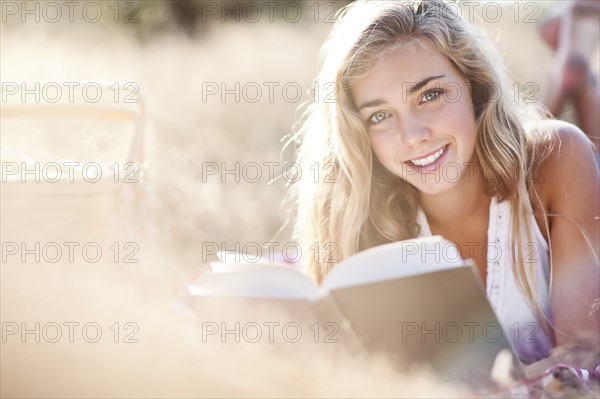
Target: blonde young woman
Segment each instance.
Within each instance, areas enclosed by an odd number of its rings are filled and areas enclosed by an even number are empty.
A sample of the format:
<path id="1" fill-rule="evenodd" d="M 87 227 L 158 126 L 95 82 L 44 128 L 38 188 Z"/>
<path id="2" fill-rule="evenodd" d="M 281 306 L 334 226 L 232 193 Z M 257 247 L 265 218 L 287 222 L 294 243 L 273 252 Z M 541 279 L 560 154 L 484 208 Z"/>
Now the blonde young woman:
<path id="1" fill-rule="evenodd" d="M 322 50 L 324 58 L 316 83 L 321 87 L 333 87 L 328 96 L 308 107 L 296 136 L 299 147 L 299 160 L 305 172 L 319 164 L 322 173 L 304 173 L 305 179 L 294 188 L 298 203 L 297 236 L 312 257 L 305 267 L 318 282 L 343 258 L 376 245 L 437 233 L 456 243 L 463 257 L 473 259 L 485 285 L 488 297 L 506 331 L 517 328 L 519 332 L 510 335 L 523 361 L 529 363 L 547 357 L 554 346 L 589 337 L 598 343 L 599 317 L 599 177 L 590 140 L 574 125 L 542 119 L 539 112 L 528 112 L 509 90 L 501 59 L 484 36 L 462 18 L 456 5 L 433 1 L 414 2 L 372 1 L 355 3 L 345 9 Z"/>

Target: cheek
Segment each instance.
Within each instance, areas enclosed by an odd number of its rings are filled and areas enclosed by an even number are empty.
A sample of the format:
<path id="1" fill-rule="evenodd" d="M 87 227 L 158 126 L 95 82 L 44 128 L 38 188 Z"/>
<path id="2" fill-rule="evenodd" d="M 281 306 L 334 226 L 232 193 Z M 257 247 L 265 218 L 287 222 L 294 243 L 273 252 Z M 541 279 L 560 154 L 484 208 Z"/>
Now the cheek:
<path id="1" fill-rule="evenodd" d="M 461 101 L 457 102 L 451 112 L 454 117 L 455 127 L 460 134 L 465 144 L 472 145 L 476 139 L 476 126 L 473 105 L 468 99 L 461 99 Z"/>
<path id="2" fill-rule="evenodd" d="M 388 172 L 398 176 L 401 172 L 395 160 L 396 159 L 396 155 L 392 147 L 388 145 L 384 146 L 380 146 L 372 147 L 373 156 L 378 164 L 384 169 Z"/>
<path id="3" fill-rule="evenodd" d="M 465 132 L 464 130 L 465 140 L 471 149 L 475 145 L 477 133 L 477 130 L 474 118 L 472 114 L 470 114 L 465 117 L 463 126 L 465 126 Z"/>
<path id="4" fill-rule="evenodd" d="M 392 152 L 394 148 L 387 141 L 383 139 L 383 135 L 370 135 L 369 138 L 371 148 L 374 154 L 378 159 L 380 163 L 384 165 L 384 166 L 388 164 L 393 156 Z"/>

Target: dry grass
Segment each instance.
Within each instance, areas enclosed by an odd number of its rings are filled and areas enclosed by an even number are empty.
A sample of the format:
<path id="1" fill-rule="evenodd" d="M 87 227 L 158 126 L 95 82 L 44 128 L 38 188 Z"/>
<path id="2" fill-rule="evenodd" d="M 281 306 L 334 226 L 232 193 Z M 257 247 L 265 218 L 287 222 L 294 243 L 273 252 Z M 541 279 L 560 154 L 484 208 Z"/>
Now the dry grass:
<path id="1" fill-rule="evenodd" d="M 16 260 L 2 264 L 2 322 L 96 321 L 106 331 L 113 322 L 135 321 L 140 327 L 139 344 L 117 344 L 104 339 L 96 345 L 83 342 L 24 344 L 10 336 L 2 346 L 2 397 L 63 397 L 296 396 L 453 396 L 459 393 L 434 382 L 426 375 L 392 377 L 386 366 L 368 366 L 355 359 L 326 359 L 311 351 L 296 354 L 292 362 L 272 348 L 265 350 L 250 346 L 225 353 L 222 345 L 199 345 L 199 327 L 172 310 L 173 291 L 203 266 L 202 243 L 207 241 L 227 244 L 272 241 L 288 242 L 289 228 L 276 235 L 287 217 L 280 205 L 285 190 L 282 178 L 269 186 L 265 177 L 258 182 L 223 183 L 211 176 L 203 183 L 202 169 L 206 162 L 247 163 L 282 162 L 290 159 L 288 154 L 281 155 L 281 139 L 291 131 L 300 102 L 287 102 L 277 89 L 273 103 L 265 96 L 257 103 L 227 101 L 222 104 L 216 96 L 202 102 L 202 84 L 208 82 L 247 83 L 294 82 L 306 90 L 317 69 L 316 54 L 331 25 L 308 23 L 215 24 L 192 38 L 168 27 L 168 19 L 156 13 L 151 15 L 164 30 L 161 34 L 104 22 L 100 24 L 2 24 L 0 71 L 2 82 L 94 81 L 135 82 L 141 88 L 145 102 L 146 164 L 144 181 L 133 188 L 137 196 L 117 208 L 111 204 L 85 211 L 85 198 L 76 199 L 65 209 L 36 198 L 26 206 L 17 206 L 20 200 L 2 198 L 2 241 L 57 241 L 66 240 L 110 242 L 130 240 L 139 243 L 139 264 L 80 263 L 70 264 L 23 264 Z M 504 55 L 514 77 L 521 82 L 544 84 L 551 54 L 535 36 L 535 24 L 515 23 L 504 6 L 505 18 L 486 27 Z M 3 131 L 3 148 L 9 139 Z M 30 141 L 32 151 L 40 143 Z"/>

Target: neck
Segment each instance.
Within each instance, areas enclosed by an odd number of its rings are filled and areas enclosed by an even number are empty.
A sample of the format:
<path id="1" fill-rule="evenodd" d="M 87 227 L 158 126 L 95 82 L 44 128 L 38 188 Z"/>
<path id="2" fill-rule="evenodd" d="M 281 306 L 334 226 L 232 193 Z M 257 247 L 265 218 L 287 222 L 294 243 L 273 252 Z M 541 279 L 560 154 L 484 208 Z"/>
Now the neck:
<path id="1" fill-rule="evenodd" d="M 480 211 L 488 210 L 491 198 L 485 191 L 484 180 L 479 165 L 472 171 L 466 171 L 462 177 L 452 189 L 441 194 L 430 195 L 420 192 L 419 194 L 420 204 L 428 220 L 430 225 L 441 226 L 459 226 L 466 220 Z"/>

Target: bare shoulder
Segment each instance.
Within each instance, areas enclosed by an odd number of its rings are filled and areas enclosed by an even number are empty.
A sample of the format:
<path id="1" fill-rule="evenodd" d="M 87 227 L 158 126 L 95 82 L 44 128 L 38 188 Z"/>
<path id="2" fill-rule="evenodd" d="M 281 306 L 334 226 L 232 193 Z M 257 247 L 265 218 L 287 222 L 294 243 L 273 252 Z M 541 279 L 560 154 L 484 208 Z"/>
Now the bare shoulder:
<path id="1" fill-rule="evenodd" d="M 531 123 L 526 126 L 527 131 L 534 135 L 542 136 L 537 145 L 548 146 L 553 148 L 554 155 L 559 156 L 570 155 L 564 152 L 566 148 L 568 153 L 579 150 L 587 152 L 593 157 L 593 150 L 591 142 L 584 132 L 576 126 L 568 122 L 559 120 L 549 119 L 545 120 L 537 121 Z M 566 142 L 567 148 L 560 146 Z"/>
<path id="2" fill-rule="evenodd" d="M 539 160 L 538 171 L 534 181 L 537 189 L 545 200 L 548 210 L 557 210 L 556 206 L 574 196 L 583 195 L 591 188 L 597 189 L 599 178 L 593 148 L 591 142 L 581 129 L 567 122 L 555 120 L 544 120 L 528 126 L 529 133 L 537 136 L 535 142 L 535 151 L 546 155 Z"/>
<path id="3" fill-rule="evenodd" d="M 568 123 L 556 121 L 546 121 L 537 127 L 542 138 L 537 145 L 546 150 L 546 157 L 540 161 L 538 179 L 534 184 L 544 190 L 548 227 L 551 260 L 550 303 L 557 345 L 561 345 L 579 335 L 581 331 L 590 331 L 593 338 L 597 336 L 598 317 L 590 317 L 592 305 L 600 295 L 600 278 L 598 256 L 600 249 L 600 233 L 598 216 L 600 212 L 600 179 L 591 143 L 580 129 Z"/>

